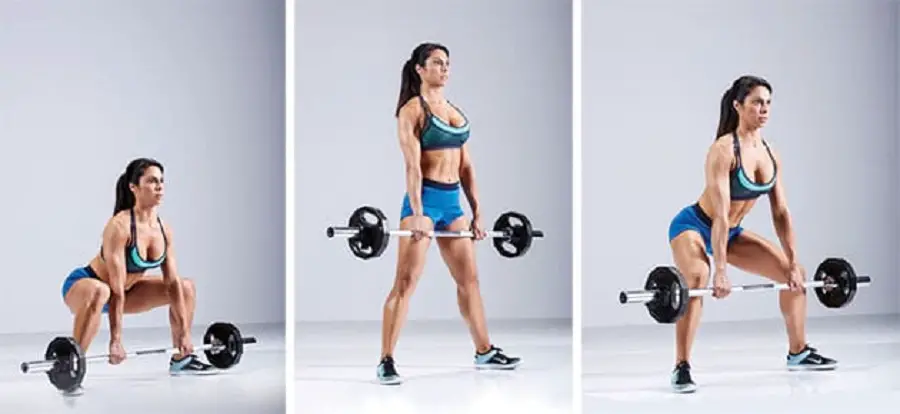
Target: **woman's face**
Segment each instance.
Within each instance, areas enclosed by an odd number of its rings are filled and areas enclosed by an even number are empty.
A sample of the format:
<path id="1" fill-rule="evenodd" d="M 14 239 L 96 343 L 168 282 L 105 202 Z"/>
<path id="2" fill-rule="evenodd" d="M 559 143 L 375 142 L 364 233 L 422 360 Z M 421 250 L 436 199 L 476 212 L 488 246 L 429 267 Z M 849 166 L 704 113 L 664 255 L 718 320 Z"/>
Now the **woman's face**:
<path id="1" fill-rule="evenodd" d="M 131 189 L 135 197 L 136 202 L 140 205 L 151 206 L 160 205 L 164 192 L 164 178 L 161 170 L 157 166 L 152 166 L 145 169 L 144 174 L 140 177 L 138 185 L 131 184 Z"/>
<path id="2" fill-rule="evenodd" d="M 435 49 L 431 53 L 425 62 L 424 66 L 417 66 L 417 72 L 424 83 L 434 86 L 444 86 L 449 78 L 450 63 L 449 58 L 443 50 Z"/>
<path id="3" fill-rule="evenodd" d="M 757 86 L 751 90 L 750 94 L 744 99 L 743 103 L 735 101 L 734 106 L 742 122 L 752 129 L 761 128 L 768 121 L 771 102 L 771 96 L 768 89 L 762 86 Z"/>

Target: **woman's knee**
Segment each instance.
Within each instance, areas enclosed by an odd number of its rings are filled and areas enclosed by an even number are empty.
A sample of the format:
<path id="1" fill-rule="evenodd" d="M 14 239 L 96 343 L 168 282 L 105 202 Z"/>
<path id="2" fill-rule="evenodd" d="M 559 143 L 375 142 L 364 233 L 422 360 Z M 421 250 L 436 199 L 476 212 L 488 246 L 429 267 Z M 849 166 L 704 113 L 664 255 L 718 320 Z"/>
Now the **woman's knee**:
<path id="1" fill-rule="evenodd" d="M 709 283 L 710 277 L 708 268 L 698 267 L 686 270 L 682 274 L 688 287 L 692 289 L 705 288 Z"/>
<path id="2" fill-rule="evenodd" d="M 183 293 L 186 298 L 192 299 L 192 300 L 196 298 L 196 292 L 195 283 L 191 279 L 187 278 L 183 278 L 181 279 Z"/>
<path id="3" fill-rule="evenodd" d="M 422 271 L 410 266 L 400 266 L 397 270 L 393 291 L 393 294 L 405 297 L 411 295 L 415 288 Z"/>
<path id="4" fill-rule="evenodd" d="M 480 288 L 480 284 L 478 278 L 473 275 L 470 277 L 466 277 L 461 280 L 457 281 L 457 292 L 461 295 L 466 297 L 473 294 L 477 294 Z"/>

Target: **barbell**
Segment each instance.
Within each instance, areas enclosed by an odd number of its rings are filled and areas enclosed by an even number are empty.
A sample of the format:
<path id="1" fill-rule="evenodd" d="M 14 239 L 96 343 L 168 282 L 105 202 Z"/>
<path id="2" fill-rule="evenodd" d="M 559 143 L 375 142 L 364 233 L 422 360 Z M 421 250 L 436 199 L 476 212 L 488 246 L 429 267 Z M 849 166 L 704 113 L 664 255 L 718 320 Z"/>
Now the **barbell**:
<path id="1" fill-rule="evenodd" d="M 619 293 L 619 303 L 624 304 L 643 303 L 653 319 L 660 323 L 673 323 L 679 320 L 687 310 L 689 298 L 712 295 L 713 288 L 688 289 L 684 276 L 673 266 L 656 266 L 648 275 L 643 290 L 623 291 Z M 840 258 L 825 258 L 817 268 L 812 281 L 806 282 L 805 287 L 814 289 L 819 302 L 827 308 L 841 308 L 849 305 L 855 297 L 858 287 L 870 285 L 872 279 L 868 276 L 858 276 L 848 260 Z M 789 289 L 789 285 L 785 283 L 761 283 L 755 284 L 733 286 L 730 292 L 779 291 Z"/>
<path id="2" fill-rule="evenodd" d="M 352 254 L 360 259 L 367 260 L 381 256 L 387 248 L 391 237 L 409 237 L 413 235 L 413 230 L 389 229 L 387 216 L 379 209 L 371 206 L 363 206 L 356 209 L 351 215 L 346 226 L 331 226 L 326 229 L 327 238 L 346 237 Z M 523 214 L 513 211 L 509 211 L 500 215 L 494 224 L 492 231 L 487 231 L 487 237 L 492 238 L 494 247 L 500 255 L 506 258 L 517 258 L 528 252 L 534 239 L 544 237 L 543 231 L 534 229 L 529 219 Z M 471 231 L 445 231 L 439 230 L 426 233 L 432 237 L 473 238 L 475 234 Z"/>
<path id="3" fill-rule="evenodd" d="M 73 337 L 57 336 L 48 345 L 45 352 L 44 360 L 21 362 L 20 367 L 21 373 L 46 373 L 49 380 L 58 390 L 65 392 L 71 392 L 78 388 L 82 383 L 86 374 L 88 363 L 93 361 L 108 360 L 109 354 L 86 356 Z M 244 345 L 257 343 L 256 338 L 252 337 L 242 337 L 238 328 L 230 323 L 216 322 L 209 326 L 203 338 L 204 345 L 195 348 L 196 351 L 204 351 L 208 361 L 213 366 L 220 369 L 228 369 L 239 363 L 244 350 Z M 179 352 L 174 348 L 156 348 L 135 351 L 126 353 L 127 357 L 134 357 L 155 354 L 170 354 Z"/>

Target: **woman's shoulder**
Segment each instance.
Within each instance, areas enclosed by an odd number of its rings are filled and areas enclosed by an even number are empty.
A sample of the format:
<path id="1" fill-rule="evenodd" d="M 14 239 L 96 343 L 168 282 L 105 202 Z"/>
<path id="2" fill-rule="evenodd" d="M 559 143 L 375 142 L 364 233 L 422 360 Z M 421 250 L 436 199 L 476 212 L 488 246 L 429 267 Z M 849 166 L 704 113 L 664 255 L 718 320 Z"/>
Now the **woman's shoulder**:
<path id="1" fill-rule="evenodd" d="M 719 137 L 708 147 L 707 156 L 708 161 L 713 162 L 719 161 L 728 163 L 729 164 L 733 163 L 734 159 L 733 143 L 728 137 L 732 134 L 726 134 Z"/>
<path id="2" fill-rule="evenodd" d="M 422 104 L 419 96 L 413 96 L 406 101 L 400 108 L 399 112 L 400 116 L 407 116 L 415 118 L 420 117 L 424 112 Z"/>
<path id="3" fill-rule="evenodd" d="M 123 210 L 112 215 L 107 221 L 105 227 L 109 230 L 120 232 L 123 231 L 127 231 L 130 227 L 130 214 L 129 210 Z"/>

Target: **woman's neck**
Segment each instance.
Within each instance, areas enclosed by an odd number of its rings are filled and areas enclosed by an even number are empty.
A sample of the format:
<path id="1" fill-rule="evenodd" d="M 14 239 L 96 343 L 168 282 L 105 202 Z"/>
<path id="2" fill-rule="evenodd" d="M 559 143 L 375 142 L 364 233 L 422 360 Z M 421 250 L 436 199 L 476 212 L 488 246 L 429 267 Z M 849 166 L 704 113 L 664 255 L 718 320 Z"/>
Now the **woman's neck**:
<path id="1" fill-rule="evenodd" d="M 140 206 L 136 205 L 133 209 L 136 221 L 144 223 L 154 221 L 156 217 L 157 213 L 157 209 L 155 206 L 145 207 Z"/>
<path id="2" fill-rule="evenodd" d="M 433 102 L 439 102 L 444 100 L 444 87 L 433 87 L 423 84 L 421 88 L 421 95 L 424 97 L 426 101 Z"/>

